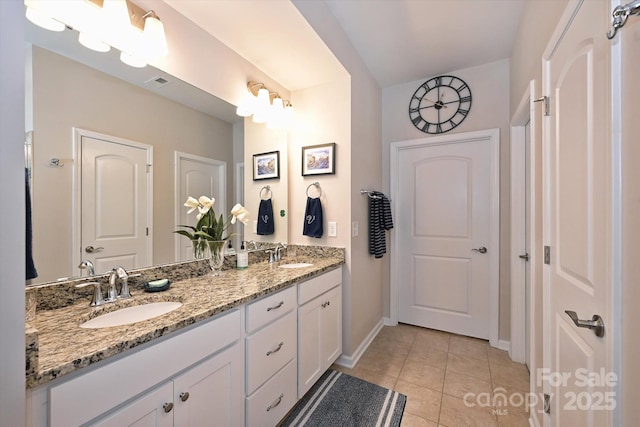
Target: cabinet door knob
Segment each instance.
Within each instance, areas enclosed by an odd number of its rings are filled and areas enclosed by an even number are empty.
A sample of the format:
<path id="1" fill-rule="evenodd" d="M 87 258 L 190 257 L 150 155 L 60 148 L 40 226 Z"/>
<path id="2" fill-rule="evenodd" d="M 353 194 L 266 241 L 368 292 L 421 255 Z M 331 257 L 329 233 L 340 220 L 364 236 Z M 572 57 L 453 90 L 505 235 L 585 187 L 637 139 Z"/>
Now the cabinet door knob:
<path id="1" fill-rule="evenodd" d="M 276 401 L 267 407 L 267 412 L 276 407 L 280 404 L 284 396 L 284 394 L 281 394 Z"/>
<path id="2" fill-rule="evenodd" d="M 173 409 L 173 405 L 174 406 L 172 402 L 168 402 L 162 405 L 163 408 L 165 413 L 169 413 Z"/>
<path id="3" fill-rule="evenodd" d="M 183 402 L 187 401 L 189 397 L 189 392 L 181 392 L 179 396 L 180 400 Z"/>
<path id="4" fill-rule="evenodd" d="M 273 350 L 269 350 L 266 354 L 268 356 L 277 352 L 280 351 L 280 350 L 284 344 L 284 342 L 280 342 L 277 347 Z"/>

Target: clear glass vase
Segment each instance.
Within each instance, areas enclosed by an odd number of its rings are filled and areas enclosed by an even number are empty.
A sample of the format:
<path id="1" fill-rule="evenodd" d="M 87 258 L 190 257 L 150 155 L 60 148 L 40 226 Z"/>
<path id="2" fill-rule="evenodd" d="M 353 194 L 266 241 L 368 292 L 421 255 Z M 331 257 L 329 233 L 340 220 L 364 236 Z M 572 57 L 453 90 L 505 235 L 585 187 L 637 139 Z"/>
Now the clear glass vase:
<path id="1" fill-rule="evenodd" d="M 223 265 L 224 261 L 224 255 L 226 243 L 226 240 L 216 241 L 208 240 L 207 243 L 208 255 L 207 253 L 208 260 L 214 276 L 218 276 L 223 275 L 222 270 Z"/>
<path id="2" fill-rule="evenodd" d="M 207 240 L 203 239 L 197 238 L 199 239 L 193 239 L 192 241 L 193 251 L 193 255 L 195 259 L 203 259 L 207 256 L 208 250 Z"/>

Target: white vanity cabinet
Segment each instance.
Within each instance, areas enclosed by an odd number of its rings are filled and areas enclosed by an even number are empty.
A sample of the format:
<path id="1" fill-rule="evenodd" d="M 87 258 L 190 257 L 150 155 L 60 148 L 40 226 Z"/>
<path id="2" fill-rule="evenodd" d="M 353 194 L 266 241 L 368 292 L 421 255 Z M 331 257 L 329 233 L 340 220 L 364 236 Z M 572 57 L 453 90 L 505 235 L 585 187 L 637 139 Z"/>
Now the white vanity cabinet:
<path id="1" fill-rule="evenodd" d="M 300 399 L 340 355 L 342 351 L 342 267 L 329 272 L 299 284 L 298 289 L 298 396 Z"/>
<path id="2" fill-rule="evenodd" d="M 237 361 L 242 358 L 242 347 L 237 344 L 191 368 L 182 374 L 149 392 L 122 408 L 90 425 L 97 427 L 118 427 L 149 426 L 159 427 L 182 426 L 203 426 L 207 425 L 226 426 L 235 426 L 239 421 L 236 417 L 239 409 L 234 410 L 234 406 L 238 407 L 237 396 L 233 396 L 234 385 L 230 380 L 238 375 L 235 371 L 242 365 Z"/>
<path id="3" fill-rule="evenodd" d="M 244 376 L 242 326 L 243 306 L 235 310 L 171 336 L 159 342 L 131 352 L 93 369 L 89 368 L 65 381 L 57 382 L 29 391 L 28 401 L 30 406 L 29 425 L 33 427 L 65 427 L 82 425 L 111 426 L 143 425 L 148 426 L 191 426 L 198 427 L 202 425 L 235 426 L 244 424 Z"/>
<path id="4" fill-rule="evenodd" d="M 297 377 L 296 373 L 297 335 L 296 287 L 292 286 L 286 289 L 247 305 L 246 310 L 246 425 L 252 427 L 273 427 L 281 420 L 297 401 Z"/>

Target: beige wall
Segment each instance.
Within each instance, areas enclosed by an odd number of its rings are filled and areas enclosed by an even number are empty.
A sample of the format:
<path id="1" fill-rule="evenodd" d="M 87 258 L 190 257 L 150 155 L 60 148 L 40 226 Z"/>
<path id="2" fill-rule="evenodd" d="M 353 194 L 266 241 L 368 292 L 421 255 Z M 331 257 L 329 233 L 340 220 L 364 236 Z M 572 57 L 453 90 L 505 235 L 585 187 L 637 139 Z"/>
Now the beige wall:
<path id="1" fill-rule="evenodd" d="M 71 273 L 72 199 L 71 189 L 74 169 L 69 161 L 68 167 L 54 168 L 48 166 L 49 158 L 71 159 L 75 157 L 71 128 L 79 128 L 152 145 L 154 149 L 153 170 L 153 264 L 174 262 L 175 217 L 174 168 L 174 152 L 179 151 L 227 162 L 227 206 L 231 206 L 233 191 L 233 132 L 231 124 L 186 107 L 46 50 L 34 46 L 33 50 L 34 138 L 33 206 L 34 256 L 39 276 L 34 282 L 44 282 L 71 275 L 78 275 L 78 269 Z"/>
<path id="2" fill-rule="evenodd" d="M 338 237 L 336 242 L 343 242 L 347 250 L 347 258 L 343 286 L 343 363 L 352 363 L 369 336 L 382 321 L 383 284 L 389 279 L 382 274 L 384 261 L 375 259 L 367 253 L 367 226 L 366 201 L 359 193 L 360 188 L 381 189 L 381 159 L 380 155 L 381 135 L 380 121 L 381 117 L 381 89 L 351 44 L 335 18 L 324 3 L 294 0 L 294 4 L 340 62 L 349 76 L 349 80 L 335 82 L 335 88 L 342 87 L 338 92 L 332 92 L 334 99 L 319 97 L 313 100 L 314 111 L 337 109 L 341 114 L 326 112 L 320 116 L 333 115 L 336 122 L 323 123 L 337 131 L 333 136 L 338 144 L 338 166 L 340 173 L 333 188 L 344 203 L 333 208 L 343 210 L 338 216 Z M 351 238 L 351 221 L 359 222 L 360 236 Z M 301 228 L 301 223 L 290 230 L 290 240 Z M 291 196 L 300 192 L 301 186 L 297 190 L 291 189 Z M 293 151 L 291 162 L 295 163 L 297 154 Z M 290 203 L 293 209 L 294 198 L 290 196 Z M 317 104 L 319 99 L 324 99 L 324 104 Z M 336 244 L 330 239 L 327 244 Z M 305 183 L 314 181 L 306 178 Z"/>
<path id="3" fill-rule="evenodd" d="M 509 148 L 509 130 L 508 123 L 509 89 L 508 85 L 509 71 L 509 60 L 502 60 L 480 66 L 443 73 L 457 76 L 469 85 L 473 96 L 471 110 L 466 119 L 448 134 L 450 134 L 496 128 L 500 129 L 500 267 L 499 336 L 501 340 L 510 340 L 510 288 L 509 284 L 510 270 L 510 235 L 509 231 L 510 223 Z M 389 155 L 390 146 L 392 142 L 422 138 L 430 136 L 415 128 L 408 117 L 408 104 L 415 90 L 431 76 L 426 76 L 422 79 L 383 89 L 382 101 L 383 169 L 385 188 L 390 188 Z M 389 315 L 388 301 L 385 301 L 385 315 Z M 385 288 L 385 296 L 390 292 Z"/>
<path id="4" fill-rule="evenodd" d="M 566 0 L 539 2 L 526 2 L 523 14 L 525 18 L 522 22 L 512 50 L 510 73 L 510 108 L 509 117 L 513 116 L 521 99 L 528 90 L 530 81 L 534 80 L 537 92 L 535 96 L 542 96 L 542 55 L 561 16 L 567 4 Z M 536 116 L 535 120 L 536 128 L 532 130 L 536 138 L 531 143 L 535 151 L 536 164 L 534 173 L 536 178 L 535 187 L 538 191 L 535 195 L 535 214 L 531 220 L 535 223 L 537 247 L 532 248 L 538 260 L 543 260 L 542 222 L 543 218 L 542 201 L 542 106 L 535 110 Z M 536 364 L 534 368 L 542 366 L 543 350 L 543 331 L 542 327 L 543 303 L 542 263 L 538 263 L 535 275 L 537 282 L 532 285 L 535 302 L 532 317 L 535 322 L 535 335 L 533 341 L 534 360 Z M 531 413 L 541 423 L 540 406 Z M 537 396 L 541 396 L 542 388 L 536 387 L 535 392 Z M 535 369 L 531 372 L 535 376 Z"/>

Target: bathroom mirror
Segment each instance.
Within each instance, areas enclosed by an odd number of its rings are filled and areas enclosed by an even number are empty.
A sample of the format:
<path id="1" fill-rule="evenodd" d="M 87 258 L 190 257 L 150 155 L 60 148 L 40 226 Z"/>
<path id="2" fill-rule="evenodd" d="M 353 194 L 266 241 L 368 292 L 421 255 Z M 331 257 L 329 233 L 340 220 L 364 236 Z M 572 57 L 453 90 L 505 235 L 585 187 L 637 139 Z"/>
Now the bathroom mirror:
<path id="1" fill-rule="evenodd" d="M 73 140 L 73 127 L 149 145 L 153 148 L 153 171 L 151 215 L 152 255 L 150 265 L 166 264 L 178 260 L 174 231 L 176 221 L 175 166 L 176 152 L 226 162 L 225 215 L 236 202 L 257 206 L 259 195 L 240 167 L 246 157 L 244 119 L 236 115 L 234 106 L 150 66 L 138 70 L 123 64 L 118 59 L 119 52 L 97 53 L 80 46 L 75 31 L 68 29 L 60 33 L 53 33 L 39 28 L 27 21 L 26 41 L 32 45 L 27 54 L 27 93 L 26 130 L 30 132 L 33 241 L 33 254 L 38 276 L 30 284 L 38 284 L 81 275 L 71 252 L 79 230 L 74 221 L 79 197 L 92 189 L 82 188 L 73 193 L 77 158 Z M 253 233 L 253 226 L 252 222 L 243 229 L 245 240 L 287 242 L 286 226 L 278 227 L 274 236 L 259 236 Z M 287 192 L 286 187 L 272 196 L 281 208 L 287 209 Z M 270 134 L 267 144 L 271 144 L 275 138 L 284 138 L 282 142 L 286 148 L 286 134 Z M 265 144 L 265 138 L 258 141 L 246 141 L 252 150 Z M 126 210 L 127 201 L 123 200 L 122 210 L 117 206 L 115 211 Z M 259 134 L 264 131 L 254 129 L 249 135 Z M 274 149 L 264 145 L 264 150 Z M 258 214 L 254 210 L 252 220 Z M 286 161 L 280 166 L 286 168 Z"/>

